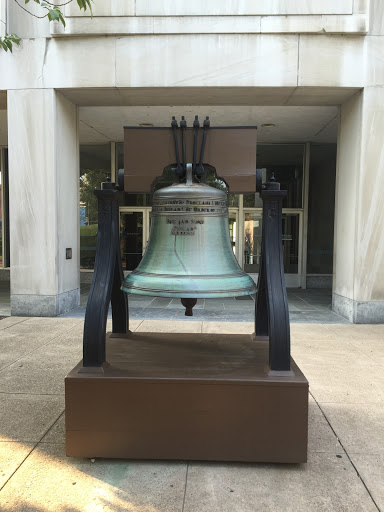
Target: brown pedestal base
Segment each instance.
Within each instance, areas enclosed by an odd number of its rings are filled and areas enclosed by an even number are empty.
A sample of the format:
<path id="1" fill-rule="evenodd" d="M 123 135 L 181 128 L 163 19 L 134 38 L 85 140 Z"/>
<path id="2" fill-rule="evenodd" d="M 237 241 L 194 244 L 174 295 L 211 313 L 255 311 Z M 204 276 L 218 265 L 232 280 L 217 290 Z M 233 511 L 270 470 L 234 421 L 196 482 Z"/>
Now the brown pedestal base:
<path id="1" fill-rule="evenodd" d="M 68 456 L 121 458 L 275 462 L 307 462 L 308 400 L 308 382 L 292 359 L 293 375 L 269 375 L 267 342 L 252 339 L 250 335 L 139 333 L 133 333 L 128 336 L 109 335 L 107 341 L 107 359 L 109 363 L 102 372 L 81 372 L 81 361 L 65 378 L 66 408 L 66 452 Z"/>

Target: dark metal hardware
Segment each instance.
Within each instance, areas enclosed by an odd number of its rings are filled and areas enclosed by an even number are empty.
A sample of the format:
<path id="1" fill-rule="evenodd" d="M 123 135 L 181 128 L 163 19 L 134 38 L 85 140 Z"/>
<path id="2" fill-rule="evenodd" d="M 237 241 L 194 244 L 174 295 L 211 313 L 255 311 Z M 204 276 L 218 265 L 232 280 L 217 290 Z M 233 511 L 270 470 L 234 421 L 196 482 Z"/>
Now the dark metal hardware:
<path id="1" fill-rule="evenodd" d="M 284 274 L 282 244 L 282 202 L 288 192 L 280 190 L 280 185 L 273 176 L 273 180 L 264 184 L 260 193 L 263 205 L 261 263 L 258 280 L 258 289 L 255 306 L 255 336 L 269 336 L 269 364 L 272 371 L 290 371 L 290 330 L 288 305 Z"/>
<path id="2" fill-rule="evenodd" d="M 186 173 L 186 166 L 187 162 L 186 155 L 186 139 L 185 139 L 187 124 L 183 115 L 180 122 L 181 133 L 182 137 L 182 166 L 184 174 Z"/>
<path id="3" fill-rule="evenodd" d="M 128 303 L 126 295 L 120 288 L 124 278 L 121 261 L 119 235 L 119 212 L 118 203 L 119 193 L 116 189 L 115 183 L 102 183 L 102 190 L 94 190 L 98 200 L 98 231 L 94 274 L 86 308 L 83 341 L 83 367 L 100 367 L 106 362 L 105 355 L 106 321 L 110 302 L 112 307 L 112 332 L 124 334 L 128 332 Z"/>
<path id="4" fill-rule="evenodd" d="M 196 174 L 196 165 L 197 153 L 198 133 L 200 125 L 198 118 L 196 114 L 195 119 L 193 125 L 194 132 L 193 147 L 193 153 L 192 172 Z"/>
<path id="5" fill-rule="evenodd" d="M 209 117 L 207 116 L 203 124 L 203 137 L 201 146 L 200 157 L 199 163 L 197 168 L 196 171 L 197 176 L 201 177 L 203 182 L 205 182 L 206 177 L 206 173 L 203 164 L 204 155 L 206 143 L 208 128 L 209 130 L 210 124 Z"/>
<path id="6" fill-rule="evenodd" d="M 185 312 L 185 316 L 193 316 L 193 313 L 192 308 L 196 305 L 197 301 L 197 299 L 195 298 L 182 298 L 180 299 L 182 304 L 186 309 Z"/>
<path id="7" fill-rule="evenodd" d="M 178 124 L 175 118 L 173 115 L 171 125 L 173 131 L 175 150 L 177 167 L 176 168 L 175 173 L 181 180 L 182 176 L 183 178 L 184 172 L 183 168 L 180 163 L 180 158 L 178 142 L 178 133 L 177 135 Z"/>
<path id="8" fill-rule="evenodd" d="M 197 164 L 197 157 L 198 135 L 200 127 L 200 123 L 196 114 L 193 124 L 193 141 L 192 164 L 192 174 L 198 176 L 201 182 L 205 183 L 206 179 L 206 172 L 203 165 L 204 156 L 208 130 L 210 126 L 210 121 L 208 115 L 203 123 L 203 131 L 199 161 Z M 180 125 L 181 133 L 182 162 L 180 162 L 179 144 L 178 135 L 178 125 L 174 115 L 172 119 L 171 125 L 173 132 L 175 150 L 176 164 L 175 174 L 180 180 L 186 177 L 186 172 L 187 159 L 186 150 L 186 137 L 187 123 L 184 116 L 181 117 Z"/>

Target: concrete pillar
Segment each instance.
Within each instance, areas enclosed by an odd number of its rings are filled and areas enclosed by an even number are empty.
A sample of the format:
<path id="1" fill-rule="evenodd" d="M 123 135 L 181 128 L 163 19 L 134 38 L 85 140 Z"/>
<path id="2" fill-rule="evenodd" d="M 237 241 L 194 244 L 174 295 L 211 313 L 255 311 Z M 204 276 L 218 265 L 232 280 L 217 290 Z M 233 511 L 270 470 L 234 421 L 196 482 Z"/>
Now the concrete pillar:
<path id="1" fill-rule="evenodd" d="M 384 323 L 384 193 L 384 88 L 372 86 L 367 87 L 342 105 L 339 125 L 336 182 L 335 237 L 333 293 L 333 310 L 354 323 Z"/>
<path id="2" fill-rule="evenodd" d="M 77 107 L 53 89 L 8 90 L 8 125 L 10 213 L 11 307 L 11 315 L 36 316 L 56 316 L 72 309 L 80 304 L 79 239 L 79 155 Z M 66 249 L 71 249 L 72 259 L 66 259 Z"/>
<path id="3" fill-rule="evenodd" d="M 0 0 L 0 37 L 1 37 L 5 36 L 6 32 L 6 0 Z"/>

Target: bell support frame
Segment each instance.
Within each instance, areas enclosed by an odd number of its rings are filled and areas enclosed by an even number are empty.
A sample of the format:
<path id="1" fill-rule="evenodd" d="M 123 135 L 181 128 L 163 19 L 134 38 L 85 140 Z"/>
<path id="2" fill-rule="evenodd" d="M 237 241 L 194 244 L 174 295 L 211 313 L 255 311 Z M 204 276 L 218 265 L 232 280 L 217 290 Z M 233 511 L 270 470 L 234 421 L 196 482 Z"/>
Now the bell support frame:
<path id="1" fill-rule="evenodd" d="M 84 371 L 102 367 L 105 362 L 106 326 L 109 304 L 112 303 L 113 333 L 128 333 L 128 302 L 126 294 L 119 289 L 124 279 L 121 262 L 119 239 L 118 192 L 113 183 L 107 183 L 108 188 L 94 191 L 98 199 L 99 226 L 94 275 L 86 309 L 83 344 L 84 348 L 83 367 Z M 287 192 L 279 190 L 279 183 L 273 182 L 264 184 L 260 192 L 263 203 L 262 254 L 255 308 L 255 333 L 257 337 L 269 337 L 269 364 L 272 372 L 290 372 L 290 335 L 288 305 L 285 285 L 281 243 L 282 236 L 282 202 Z"/>
<path id="2" fill-rule="evenodd" d="M 124 171 L 119 171 L 118 185 L 108 182 L 102 184 L 102 189 L 94 191 L 98 199 L 99 227 L 94 275 L 86 309 L 83 342 L 83 371 L 102 371 L 102 367 L 106 362 L 105 356 L 106 326 L 109 304 L 112 303 L 113 333 L 128 334 L 128 300 L 126 295 L 120 288 L 124 278 L 122 268 L 119 241 L 119 219 L 118 200 L 119 190 L 124 190 Z M 269 337 L 269 363 L 271 374 L 278 376 L 291 373 L 290 362 L 290 333 L 288 304 L 284 277 L 283 258 L 281 242 L 282 238 L 282 203 L 287 191 L 280 191 L 280 185 L 273 176 L 270 182 L 262 184 L 262 171 L 256 170 L 256 188 L 263 202 L 262 241 L 262 253 L 255 307 L 255 331 L 256 339 Z M 172 125 L 177 163 L 177 167 L 186 171 L 184 141 L 182 139 L 183 165 L 180 162 L 177 140 L 177 122 L 173 118 Z M 196 161 L 196 147 L 194 147 L 194 155 L 195 173 L 203 160 L 206 133 L 209 126 L 208 117 L 204 122 L 204 131 L 199 166 Z M 184 118 L 182 127 L 185 132 L 186 124 Z M 199 129 L 195 118 L 195 131 Z M 193 143 L 197 146 L 197 136 Z"/>
<path id="3" fill-rule="evenodd" d="M 112 310 L 112 333 L 125 334 L 129 332 L 128 299 L 126 295 L 120 288 L 124 278 L 121 261 L 119 234 L 119 209 L 118 205 L 119 191 L 114 183 L 104 183 L 101 190 L 94 190 L 98 200 L 98 231 L 95 266 L 91 288 L 89 294 L 85 316 L 83 340 L 83 371 L 102 371 L 102 367 L 106 362 L 105 351 L 106 339 L 106 326 L 109 306 L 111 302 Z"/>
<path id="4" fill-rule="evenodd" d="M 284 375 L 291 371 L 290 364 L 290 330 L 288 304 L 284 275 L 282 247 L 282 202 L 288 192 L 280 190 L 279 183 L 272 181 L 263 185 L 260 191 L 260 196 L 263 202 L 261 262 L 258 280 L 258 289 L 255 306 L 255 331 L 256 337 L 269 337 L 269 365 L 272 373 L 280 372 Z"/>

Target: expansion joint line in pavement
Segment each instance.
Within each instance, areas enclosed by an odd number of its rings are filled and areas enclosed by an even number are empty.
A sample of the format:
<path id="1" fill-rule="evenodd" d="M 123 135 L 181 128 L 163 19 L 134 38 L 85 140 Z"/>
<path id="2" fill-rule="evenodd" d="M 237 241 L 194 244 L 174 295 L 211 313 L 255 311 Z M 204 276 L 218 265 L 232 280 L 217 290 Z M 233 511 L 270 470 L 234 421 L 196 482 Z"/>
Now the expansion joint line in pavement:
<path id="1" fill-rule="evenodd" d="M 8 368 L 25 357 L 28 356 L 38 350 L 39 350 L 52 342 L 58 337 L 65 333 L 63 332 L 58 334 L 57 333 L 51 338 L 41 345 L 40 345 L 29 352 L 26 353 L 22 355 L 18 358 L 8 364 L 0 369 L 0 372 Z M 77 324 L 70 328 L 66 331 L 65 332 L 68 332 L 77 327 Z"/>
<path id="2" fill-rule="evenodd" d="M 187 487 L 187 483 L 189 467 L 189 461 L 187 461 L 186 475 L 185 482 L 184 494 L 183 499 L 182 508 L 181 512 L 184 512 L 185 503 Z"/>
<path id="3" fill-rule="evenodd" d="M 333 427 L 326 415 L 324 411 L 319 404 L 312 393 L 310 391 L 310 394 L 323 415 L 328 424 L 332 431 L 342 448 L 347 458 L 351 464 L 371 499 L 376 508 L 377 508 L 378 512 L 381 512 L 381 510 L 377 504 L 370 491 L 360 474 L 348 453 Z"/>
<path id="4" fill-rule="evenodd" d="M 60 414 L 53 422 L 50 426 L 44 433 L 41 438 L 33 447 L 18 466 L 12 473 L 0 488 L 0 493 L 3 489 L 15 474 L 21 467 L 24 463 L 40 444 L 42 440 L 48 433 L 53 427 L 65 412 L 66 411 L 62 411 Z"/>

